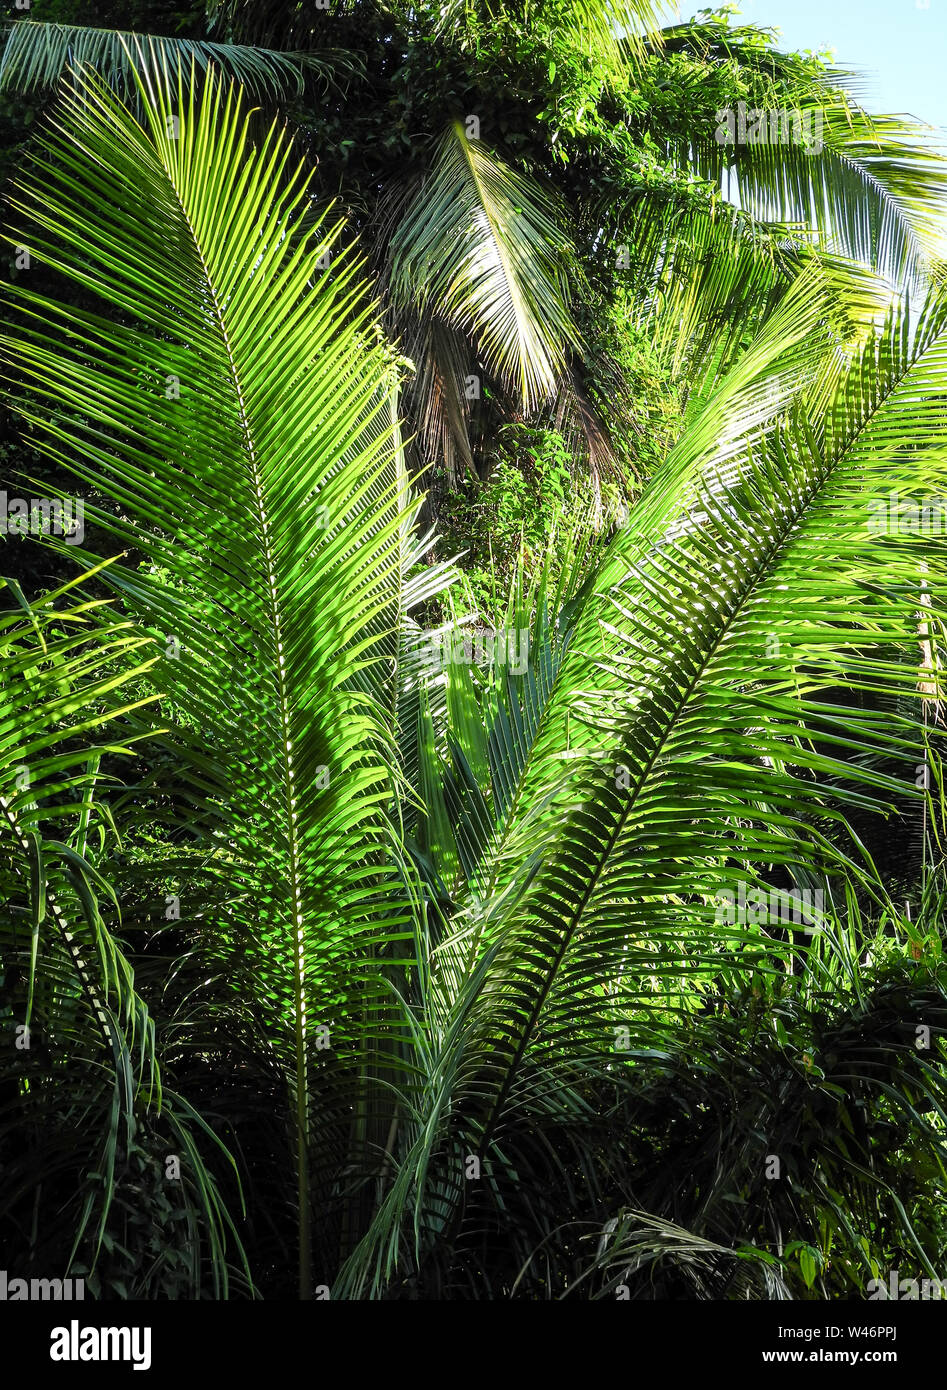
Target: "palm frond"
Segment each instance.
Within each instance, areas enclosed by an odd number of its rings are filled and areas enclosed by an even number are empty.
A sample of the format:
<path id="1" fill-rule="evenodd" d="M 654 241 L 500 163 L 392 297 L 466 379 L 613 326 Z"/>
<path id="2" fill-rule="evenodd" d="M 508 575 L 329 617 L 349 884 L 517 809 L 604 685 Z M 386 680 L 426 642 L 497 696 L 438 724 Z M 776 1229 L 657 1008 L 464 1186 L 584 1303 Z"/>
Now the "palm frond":
<path id="1" fill-rule="evenodd" d="M 464 1184 L 455 1154 L 469 1151 L 493 1165 L 527 1106 L 565 1102 L 575 1074 L 609 1076 L 604 1041 L 623 1018 L 632 1046 L 647 1047 L 652 1007 L 679 1014 L 704 980 L 753 956 L 774 970 L 787 947 L 754 916 L 727 915 L 740 885 L 782 912 L 799 874 L 816 876 L 828 890 L 826 910 L 804 920 L 812 932 L 833 918 L 831 881 L 885 903 L 884 888 L 863 845 L 846 830 L 846 806 L 890 814 L 896 797 L 918 796 L 909 778 L 924 746 L 918 623 L 922 578 L 920 552 L 909 536 L 877 535 L 869 524 L 873 499 L 891 487 L 937 497 L 947 484 L 947 415 L 942 400 L 947 361 L 947 304 L 934 300 L 915 327 L 904 310 L 853 366 L 826 417 L 812 421 L 800 410 L 751 447 L 737 470 L 706 472 L 688 510 L 629 562 L 626 575 L 593 608 L 607 637 L 604 651 L 575 686 L 568 746 L 548 755 L 545 790 L 509 836 L 494 900 L 470 911 L 471 925 L 443 948 L 468 966 L 444 968 L 437 1030 L 444 1041 L 432 1066 L 428 1115 L 370 1232 L 345 1273 L 344 1287 L 354 1293 L 379 1286 L 401 1257 L 421 1259 L 462 1208 Z M 923 583 L 931 587 L 930 621 L 943 633 L 946 543 L 925 539 Z M 838 687 L 913 697 L 913 709 L 900 720 L 832 700 Z M 401 1229 L 407 1207 L 414 1209 L 413 1240 Z M 911 445 L 920 412 L 926 449 Z M 475 956 L 468 949 L 471 929 L 484 943 Z"/>
<path id="2" fill-rule="evenodd" d="M 675 375 L 683 375 L 693 389 L 704 394 L 724 376 L 761 330 L 802 275 L 809 294 L 817 296 L 823 306 L 827 347 L 829 333 L 840 347 L 857 343 L 882 320 L 891 303 L 891 291 L 865 268 L 814 250 L 811 241 L 796 228 L 757 222 L 727 203 L 676 207 L 645 198 L 628 215 L 614 214 L 625 249 L 634 256 L 627 293 L 639 326 L 650 335 L 657 353 Z"/>
<path id="3" fill-rule="evenodd" d="M 127 952 L 106 923 L 107 909 L 117 903 L 115 891 L 96 868 L 92 851 L 99 808 L 96 791 L 102 760 L 127 756 L 138 738 L 127 718 L 155 697 L 128 699 L 126 693 L 155 663 L 154 644 L 127 620 L 110 618 L 103 600 L 77 597 L 74 580 L 30 606 L 14 583 L 7 584 L 17 606 L 0 614 L 0 953 L 4 1024 L 16 1034 L 0 1072 L 0 1145 L 5 1177 L 0 1213 L 6 1251 L 26 1269 L 48 1270 L 56 1251 L 72 1247 L 67 1272 L 97 1290 L 143 1296 L 172 1287 L 195 1298 L 208 1284 L 219 1297 L 229 1288 L 229 1250 L 242 1254 L 233 1223 L 208 1162 L 208 1150 L 232 1166 L 233 1160 L 201 1118 L 161 1080 L 155 1024 L 138 990 Z M 165 1203 L 173 1224 L 158 1233 L 139 1206 L 140 1184 L 157 1185 L 169 1144 L 184 1158 L 176 1198 Z M 155 1239 L 164 1253 L 145 1262 L 144 1248 Z"/>
<path id="4" fill-rule="evenodd" d="M 308 174 L 293 165 L 287 136 L 274 128 L 258 147 L 248 146 L 242 97 L 211 70 L 200 96 L 153 48 L 139 79 L 144 126 L 88 71 L 62 94 L 58 128 L 45 134 L 16 194 L 17 216 L 36 256 L 99 299 L 103 312 L 79 311 L 20 287 L 14 291 L 18 319 L 4 346 L 33 395 L 22 408 L 54 456 L 87 485 L 118 504 L 120 515 L 89 506 L 86 516 L 146 558 L 138 567 L 113 567 L 111 581 L 148 631 L 176 649 L 162 664 L 159 687 L 201 737 L 178 736 L 176 747 L 188 755 L 228 941 L 239 941 L 246 969 L 272 1004 L 270 1046 L 282 1067 L 293 1147 L 300 1234 L 300 1295 L 311 1297 L 310 1173 L 321 1152 L 313 1133 L 312 1091 L 323 1071 L 322 1029 L 330 1030 L 335 1066 L 342 1066 L 373 990 L 372 941 L 398 917 L 397 902 L 374 906 L 386 870 L 394 757 L 382 710 L 359 678 L 381 656 L 377 618 L 391 607 L 391 578 L 400 572 L 403 471 L 395 466 L 397 442 L 390 425 L 373 434 L 370 423 L 387 408 L 393 366 L 362 296 L 354 264 L 323 256 L 340 229 L 306 219 Z M 354 836 L 362 844 L 361 864 L 353 875 L 349 850 Z M 141 417 L 142 391 L 151 392 L 151 409 Z M 90 207 L 111 209 L 104 223 Z"/>
<path id="5" fill-rule="evenodd" d="M 135 95 L 134 66 L 149 59 L 206 74 L 211 64 L 245 86 L 247 91 L 263 98 L 303 93 L 307 74 L 336 85 L 360 69 L 357 56 L 339 49 L 316 52 L 284 52 L 266 48 L 177 37 L 146 36 L 124 31 L 23 20 L 11 26 L 0 62 L 0 90 L 27 92 L 54 87 L 68 70 L 89 64 L 126 98 Z"/>
<path id="6" fill-rule="evenodd" d="M 454 122 L 444 134 L 430 172 L 419 188 L 390 239 L 390 292 L 395 308 L 432 311 L 449 326 L 463 331 L 471 340 L 485 368 L 503 382 L 528 410 L 551 395 L 564 367 L 566 348 L 577 339 L 570 315 L 566 262 L 566 240 L 550 197 L 493 153 L 477 138 L 469 138 L 461 122 Z"/>
<path id="7" fill-rule="evenodd" d="M 687 156 L 687 165 L 702 176 L 717 180 L 725 196 L 759 221 L 804 225 L 816 232 L 820 249 L 863 263 L 902 289 L 930 276 L 938 277 L 944 253 L 942 222 L 947 196 L 947 164 L 937 133 L 899 116 L 873 116 L 837 99 L 774 115 L 781 120 L 798 118 L 804 129 L 817 132 L 809 146 L 804 140 L 770 136 L 758 142 L 733 145 L 696 142 Z"/>

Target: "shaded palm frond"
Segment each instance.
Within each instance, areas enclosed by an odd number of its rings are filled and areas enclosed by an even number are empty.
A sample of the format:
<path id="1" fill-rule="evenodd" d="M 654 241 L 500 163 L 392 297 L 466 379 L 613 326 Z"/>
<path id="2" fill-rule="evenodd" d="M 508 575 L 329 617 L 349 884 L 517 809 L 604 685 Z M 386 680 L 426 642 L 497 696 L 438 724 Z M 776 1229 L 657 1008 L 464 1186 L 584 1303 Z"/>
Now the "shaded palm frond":
<path id="1" fill-rule="evenodd" d="M 153 697 L 130 698 L 130 689 L 157 663 L 153 643 L 99 600 L 80 597 L 73 581 L 31 605 L 8 580 L 16 606 L 0 616 L 0 1020 L 12 1035 L 0 1073 L 0 1150 L 5 1176 L 0 1212 L 5 1251 L 25 1270 L 51 1271 L 64 1250 L 71 1252 L 64 1274 L 85 1279 L 91 1290 L 130 1296 L 228 1294 L 234 1249 L 247 1276 L 239 1240 L 214 1176 L 215 1161 L 234 1162 L 202 1118 L 162 1081 L 155 1025 L 137 987 L 127 952 L 106 921 L 117 895 L 95 866 L 96 851 L 113 838 L 110 820 L 99 802 L 103 760 L 125 757 L 143 736 L 128 719 Z M 165 1158 L 171 1145 L 180 1165 L 174 1185 L 165 1184 Z M 143 1214 L 140 1202 L 142 1185 L 164 1195 Z"/>
<path id="2" fill-rule="evenodd" d="M 160 64 L 171 63 L 206 74 L 211 64 L 244 85 L 248 92 L 264 97 L 303 93 L 307 74 L 336 85 L 360 70 L 357 56 L 339 49 L 316 52 L 284 52 L 271 49 L 177 37 L 146 36 L 114 30 L 22 20 L 11 27 L 0 63 L 0 90 L 28 92 L 55 86 L 70 67 L 92 66 L 126 98 L 135 95 L 134 66 L 153 59 Z"/>

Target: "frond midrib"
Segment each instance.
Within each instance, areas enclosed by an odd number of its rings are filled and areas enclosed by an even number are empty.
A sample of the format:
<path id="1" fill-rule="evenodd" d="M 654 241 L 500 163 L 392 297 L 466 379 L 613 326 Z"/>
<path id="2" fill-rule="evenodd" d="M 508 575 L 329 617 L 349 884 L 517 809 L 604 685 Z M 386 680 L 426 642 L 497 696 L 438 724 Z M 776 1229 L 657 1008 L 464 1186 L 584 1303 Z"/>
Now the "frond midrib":
<path id="1" fill-rule="evenodd" d="M 301 891 L 300 852 L 297 838 L 291 726 L 292 707 L 285 664 L 282 621 L 279 608 L 277 582 L 270 538 L 270 522 L 242 382 L 214 281 L 185 203 L 168 168 L 169 183 L 180 208 L 204 274 L 236 394 L 250 478 L 258 506 L 264 566 L 267 582 L 267 597 L 274 636 L 281 742 L 282 790 L 286 813 L 286 836 L 289 860 L 288 889 L 291 894 L 292 973 L 294 1000 L 294 1066 L 301 1257 L 300 1272 L 300 1297 L 309 1298 L 309 1250 L 308 1246 L 309 1208 L 308 1175 L 309 1121 L 308 1106 L 308 1070 L 306 1027 L 307 1001 L 305 971 L 306 931 Z"/>
<path id="2" fill-rule="evenodd" d="M 851 433 L 838 453 L 827 462 L 800 494 L 796 507 L 789 511 L 771 542 L 736 595 L 724 623 L 719 626 L 715 639 L 676 702 L 633 788 L 629 788 L 627 802 L 594 865 L 583 893 L 563 932 L 561 942 L 552 958 L 539 995 L 527 1014 L 520 1038 L 507 1066 L 505 1077 L 484 1128 L 481 1146 L 485 1147 L 498 1121 L 504 1102 L 570 943 L 595 892 L 600 875 L 635 807 L 636 801 L 677 722 L 730 631 L 741 616 L 748 600 L 770 576 L 781 557 L 792 534 L 836 471 L 841 466 L 871 422 L 922 358 L 923 352 L 919 358 L 911 360 L 902 375 L 874 405 L 858 428 Z"/>

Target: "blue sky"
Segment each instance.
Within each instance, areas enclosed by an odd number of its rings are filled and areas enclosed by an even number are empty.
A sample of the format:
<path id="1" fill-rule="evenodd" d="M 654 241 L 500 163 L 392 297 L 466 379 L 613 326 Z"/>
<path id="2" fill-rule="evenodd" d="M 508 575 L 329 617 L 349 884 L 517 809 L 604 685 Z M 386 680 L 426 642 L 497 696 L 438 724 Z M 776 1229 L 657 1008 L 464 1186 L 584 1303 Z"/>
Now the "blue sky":
<path id="1" fill-rule="evenodd" d="M 834 48 L 838 65 L 860 69 L 868 80 L 860 99 L 867 109 L 877 112 L 907 113 L 927 123 L 947 128 L 947 0 L 916 0 L 736 0 L 744 22 L 765 27 L 778 27 L 782 32 L 782 47 L 796 50 Z M 683 19 L 704 8 L 720 7 L 690 0 L 665 0 L 665 7 L 672 15 L 678 8 Z"/>

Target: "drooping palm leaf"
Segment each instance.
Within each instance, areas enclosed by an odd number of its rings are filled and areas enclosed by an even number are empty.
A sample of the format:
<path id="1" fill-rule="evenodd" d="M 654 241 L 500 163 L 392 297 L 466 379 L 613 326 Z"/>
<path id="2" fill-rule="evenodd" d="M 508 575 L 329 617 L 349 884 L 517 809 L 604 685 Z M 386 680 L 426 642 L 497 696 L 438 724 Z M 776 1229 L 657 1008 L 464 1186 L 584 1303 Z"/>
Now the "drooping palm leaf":
<path id="1" fill-rule="evenodd" d="M 808 121 L 819 137 L 810 147 L 796 138 L 730 145 L 698 140 L 685 156 L 689 168 L 718 182 L 726 197 L 759 221 L 801 224 L 816 232 L 821 249 L 863 263 L 899 287 L 915 284 L 921 275 L 940 275 L 944 249 L 941 223 L 947 195 L 947 163 L 935 133 L 899 116 L 872 116 L 850 105 L 828 100 L 822 105 L 800 107 L 799 121 Z"/>
<path id="2" fill-rule="evenodd" d="M 141 734 L 126 719 L 155 697 L 132 698 L 132 688 L 155 664 L 154 644 L 128 621 L 109 616 L 102 600 L 76 597 L 74 580 L 30 606 L 14 583 L 7 584 L 16 605 L 0 614 L 0 953 L 4 1024 L 15 1032 L 0 1069 L 0 1152 L 4 1173 L 0 1218 L 6 1251 L 25 1268 L 54 1269 L 57 1252 L 70 1251 L 66 1274 L 86 1280 L 90 1289 L 141 1297 L 172 1287 L 196 1298 L 208 1280 L 216 1296 L 226 1296 L 229 1283 L 227 1249 L 235 1230 L 206 1159 L 208 1149 L 233 1164 L 214 1134 L 183 1098 L 162 1084 L 155 1024 L 138 990 L 127 951 L 105 921 L 116 894 L 95 866 L 92 844 L 112 839 L 106 816 L 100 819 L 96 788 L 103 758 L 126 757 Z M 170 1145 L 183 1168 L 164 1200 L 173 1225 L 159 1230 L 157 1208 L 141 1213 L 139 1183 L 156 1186 Z M 149 1240 L 161 1246 L 157 1260 L 143 1256 Z"/>
<path id="3" fill-rule="evenodd" d="M 570 315 L 565 253 L 566 240 L 550 200 L 527 178 L 509 167 L 477 138 L 470 138 L 461 122 L 454 122 L 446 131 L 429 174 L 410 201 L 391 238 L 391 299 L 396 308 L 432 309 L 445 323 L 469 335 L 483 364 L 529 409 L 551 395 L 565 363 L 566 348 L 577 339 Z"/>
<path id="4" fill-rule="evenodd" d="M 620 208 L 612 211 L 608 224 L 615 227 L 615 240 L 629 257 L 627 299 L 640 327 L 649 333 L 657 353 L 673 373 L 704 394 L 730 369 L 802 275 L 812 294 L 822 300 L 825 323 L 842 347 L 864 336 L 884 314 L 892 300 L 887 288 L 860 265 L 813 251 L 811 236 L 800 229 L 758 222 L 727 204 L 675 207 L 644 198 L 626 214 Z"/>
<path id="5" fill-rule="evenodd" d="M 149 55 L 158 61 L 205 73 L 211 64 L 241 83 L 249 92 L 264 96 L 303 93 L 306 74 L 335 83 L 359 68 L 356 56 L 336 49 L 317 52 L 283 52 L 271 49 L 177 37 L 148 37 L 123 31 L 22 20 L 11 27 L 0 63 L 0 90 L 28 92 L 55 86 L 67 70 L 89 64 L 127 98 L 135 93 L 133 69 Z"/>

